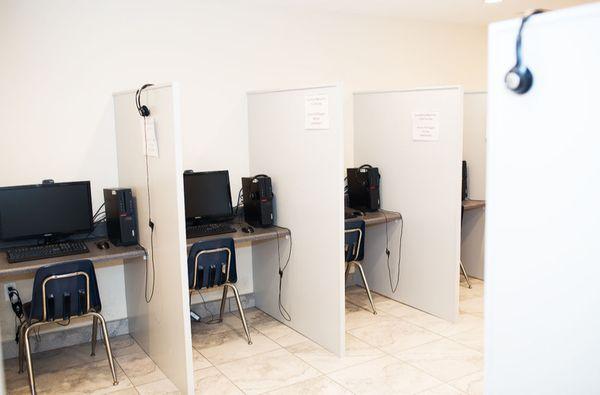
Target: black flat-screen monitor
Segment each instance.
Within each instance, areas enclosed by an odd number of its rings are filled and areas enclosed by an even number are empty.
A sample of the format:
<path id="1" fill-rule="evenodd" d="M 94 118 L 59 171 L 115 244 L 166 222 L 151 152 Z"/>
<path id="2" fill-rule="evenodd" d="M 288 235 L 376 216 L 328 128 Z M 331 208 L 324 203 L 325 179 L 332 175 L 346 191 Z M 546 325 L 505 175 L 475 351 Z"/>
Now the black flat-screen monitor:
<path id="1" fill-rule="evenodd" d="M 209 172 L 204 172 L 184 173 L 185 214 L 188 222 L 207 223 L 227 220 L 233 218 L 229 175 L 228 171 L 213 171 Z"/>
<path id="2" fill-rule="evenodd" d="M 90 185 L 89 181 L 61 183 L 0 187 L 0 240 L 6 241 L 10 240 L 69 235 L 81 232 L 91 232 L 93 228 L 92 207 Z"/>

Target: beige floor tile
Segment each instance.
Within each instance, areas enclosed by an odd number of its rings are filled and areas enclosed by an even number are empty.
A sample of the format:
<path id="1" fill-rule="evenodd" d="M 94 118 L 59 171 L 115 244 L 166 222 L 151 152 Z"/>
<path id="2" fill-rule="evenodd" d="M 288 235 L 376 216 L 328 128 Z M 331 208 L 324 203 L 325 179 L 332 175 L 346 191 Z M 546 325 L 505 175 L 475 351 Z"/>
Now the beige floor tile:
<path id="1" fill-rule="evenodd" d="M 447 384 L 443 384 L 443 385 L 430 389 L 427 390 L 418 394 L 419 395 L 463 395 L 464 393 L 453 387 Z"/>
<path id="2" fill-rule="evenodd" d="M 479 371 L 483 368 L 483 355 L 479 352 L 447 339 L 443 339 L 437 341 L 396 353 L 395 355 L 402 360 L 428 373 L 445 382 Z"/>
<path id="3" fill-rule="evenodd" d="M 379 324 L 384 322 L 397 320 L 397 318 L 380 311 L 375 316 L 371 311 L 350 303 L 346 303 L 345 312 L 345 321 L 346 331 L 370 325 Z"/>
<path id="4" fill-rule="evenodd" d="M 212 365 L 201 353 L 194 349 L 192 350 L 193 356 L 194 370 L 197 370 L 207 368 L 212 366 Z"/>
<path id="5" fill-rule="evenodd" d="M 451 322 L 420 311 L 417 311 L 403 316 L 402 319 L 416 325 L 443 336 L 448 337 L 463 332 L 475 329 L 483 329 L 484 322 L 482 318 L 467 314 L 460 314 L 456 322 Z"/>
<path id="6" fill-rule="evenodd" d="M 278 321 L 264 312 L 255 308 L 250 309 L 246 309 L 245 313 L 248 324 L 263 334 L 283 347 L 285 347 L 302 342 L 307 340 L 307 338 L 286 325 Z M 233 313 L 237 316 L 238 312 L 237 311 Z"/>
<path id="7" fill-rule="evenodd" d="M 483 313 L 484 309 L 483 297 L 476 297 L 461 301 L 459 305 L 459 309 L 461 313 Z"/>
<path id="8" fill-rule="evenodd" d="M 385 355 L 382 351 L 368 344 L 363 342 L 350 334 L 346 334 L 346 349 L 345 356 L 341 358 L 323 348 L 310 340 L 288 347 L 286 349 L 313 367 L 324 373 L 328 373 L 375 359 Z"/>
<path id="9" fill-rule="evenodd" d="M 265 392 L 274 390 L 316 377 L 320 375 L 318 371 L 307 364 L 284 349 L 279 349 L 221 365 L 217 367 L 224 374 L 239 388 L 246 393 L 253 394 Z"/>
<path id="10" fill-rule="evenodd" d="M 468 331 L 462 332 L 449 336 L 451 339 L 468 347 L 476 350 L 482 352 L 484 351 L 484 330 L 483 326 Z"/>
<path id="11" fill-rule="evenodd" d="M 210 316 L 203 317 L 201 322 L 192 322 L 191 329 L 193 335 L 206 335 L 225 332 L 232 330 L 240 331 L 243 332 L 243 326 L 239 317 L 231 313 L 224 314 L 222 322 L 217 322 L 218 315 L 213 316 L 214 321 L 212 321 Z"/>
<path id="12" fill-rule="evenodd" d="M 167 378 L 164 374 L 152 360 L 148 355 L 141 351 L 122 355 L 116 358 L 117 362 L 132 382 L 137 387 L 151 382 L 155 382 Z"/>
<path id="13" fill-rule="evenodd" d="M 412 314 L 416 312 L 420 312 L 419 310 L 404 304 L 391 299 L 386 299 L 385 301 L 381 301 L 376 303 L 376 307 L 377 311 L 382 311 L 390 315 L 397 317 L 403 317 L 407 315 Z"/>
<path id="14" fill-rule="evenodd" d="M 472 283 L 472 287 L 470 290 L 465 284 L 461 284 L 459 289 L 459 293 L 460 301 L 470 299 L 476 297 L 483 297 L 484 291 L 483 283 Z"/>
<path id="15" fill-rule="evenodd" d="M 472 395 L 484 395 L 484 373 L 481 371 L 476 373 L 460 378 L 449 383 L 451 385 L 467 394 Z"/>
<path id="16" fill-rule="evenodd" d="M 328 376 L 355 394 L 413 394 L 441 385 L 440 381 L 429 375 L 390 356 L 386 356 L 381 358 L 335 372 Z"/>
<path id="17" fill-rule="evenodd" d="M 94 363 L 71 367 L 49 373 L 35 374 L 36 388 L 40 394 L 49 393 L 109 393 L 120 390 L 128 389 L 134 387 L 119 365 L 115 366 L 118 381 L 118 385 L 114 386 L 111 371 L 107 362 L 94 362 Z"/>
<path id="18" fill-rule="evenodd" d="M 251 337 L 253 343 L 249 346 L 245 334 L 237 331 L 230 330 L 230 331 L 201 336 L 196 333 L 193 337 L 193 347 L 201 353 L 210 362 L 214 365 L 221 364 L 235 360 L 249 357 L 254 355 L 281 348 L 278 344 L 268 338 L 254 329 L 250 328 Z"/>
<path id="19" fill-rule="evenodd" d="M 353 394 L 326 376 L 322 376 L 311 379 L 267 393 L 270 395 L 312 395 L 316 394 L 329 395 L 351 395 Z"/>
<path id="20" fill-rule="evenodd" d="M 110 339 L 111 349 L 115 358 L 122 355 L 131 354 L 138 352 L 143 352 L 142 348 L 138 344 L 130 335 L 122 335 Z M 96 353 L 105 352 L 103 342 L 98 341 L 98 349 Z"/>
<path id="21" fill-rule="evenodd" d="M 136 387 L 138 393 L 142 395 L 153 394 L 180 394 L 180 392 L 174 384 L 170 380 L 165 378 L 161 380 L 147 383 Z"/>
<path id="22" fill-rule="evenodd" d="M 195 371 L 195 393 L 205 395 L 240 395 L 244 393 L 238 388 L 225 376 L 215 367 L 210 367 Z"/>
<path id="23" fill-rule="evenodd" d="M 365 289 L 357 286 L 354 286 L 346 288 L 346 301 L 361 307 L 370 311 L 371 310 L 371 306 Z M 371 291 L 371 295 L 375 304 L 380 302 L 384 302 L 390 299 L 375 292 Z"/>
<path id="24" fill-rule="evenodd" d="M 355 337 L 388 353 L 393 353 L 437 340 L 442 338 L 440 336 L 415 325 L 411 324 L 400 319 L 395 319 L 383 323 L 366 326 L 347 331 Z"/>

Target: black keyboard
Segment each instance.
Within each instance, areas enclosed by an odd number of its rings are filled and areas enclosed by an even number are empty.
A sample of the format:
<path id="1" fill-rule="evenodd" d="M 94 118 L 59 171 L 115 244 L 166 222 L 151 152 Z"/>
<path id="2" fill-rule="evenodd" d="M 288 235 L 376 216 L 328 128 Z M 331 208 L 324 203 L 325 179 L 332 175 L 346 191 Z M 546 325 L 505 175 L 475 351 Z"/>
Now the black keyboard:
<path id="1" fill-rule="evenodd" d="M 31 246 L 13 247 L 6 250 L 7 254 L 7 259 L 9 263 L 13 263 L 27 261 L 72 255 L 79 254 L 88 253 L 89 250 L 83 241 L 67 241 L 63 242 Z"/>
<path id="2" fill-rule="evenodd" d="M 236 232 L 236 229 L 227 224 L 219 223 L 214 223 L 210 224 L 206 224 L 200 225 L 190 226 L 186 228 L 186 234 L 188 239 L 193 238 L 214 235 L 230 233 Z"/>

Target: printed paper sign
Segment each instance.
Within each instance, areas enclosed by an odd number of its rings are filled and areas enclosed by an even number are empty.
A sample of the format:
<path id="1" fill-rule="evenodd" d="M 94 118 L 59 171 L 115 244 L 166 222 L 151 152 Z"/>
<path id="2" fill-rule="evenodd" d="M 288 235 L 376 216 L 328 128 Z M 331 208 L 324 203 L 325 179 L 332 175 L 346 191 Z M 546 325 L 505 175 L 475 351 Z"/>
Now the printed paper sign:
<path id="1" fill-rule="evenodd" d="M 315 95 L 307 95 L 305 98 L 305 130 L 325 130 L 330 128 L 328 95 L 324 94 L 317 94 Z"/>
<path id="2" fill-rule="evenodd" d="M 439 141 L 439 112 L 420 112 L 418 113 L 413 113 L 413 141 Z"/>
<path id="3" fill-rule="evenodd" d="M 143 150 L 144 154 L 150 157 L 158 157 L 159 155 L 157 138 L 155 126 L 155 119 L 152 117 L 144 117 L 141 123 L 142 129 L 142 133 L 145 134 L 144 139 L 144 143 Z"/>

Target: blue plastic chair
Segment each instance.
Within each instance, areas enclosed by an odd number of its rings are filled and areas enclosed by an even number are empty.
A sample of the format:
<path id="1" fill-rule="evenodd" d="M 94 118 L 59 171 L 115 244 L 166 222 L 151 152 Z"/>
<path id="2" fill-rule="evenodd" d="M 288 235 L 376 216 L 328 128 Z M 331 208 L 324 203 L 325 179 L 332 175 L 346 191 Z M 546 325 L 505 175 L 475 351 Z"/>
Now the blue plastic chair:
<path id="1" fill-rule="evenodd" d="M 82 317 L 89 316 L 93 317 L 91 346 L 92 350 L 91 355 L 95 355 L 96 345 L 98 320 L 101 324 L 103 336 L 114 385 L 118 384 L 105 320 L 101 314 L 101 304 L 94 267 L 90 259 L 45 266 L 37 270 L 34 280 L 31 302 L 23 304 L 25 319 L 19 327 L 19 373 L 23 373 L 23 364 L 26 356 L 31 394 L 36 394 L 29 335 L 34 328 L 54 323 L 60 322 L 64 325 L 69 325 L 71 317 Z"/>
<path id="2" fill-rule="evenodd" d="M 223 293 L 220 309 L 219 323 L 222 321 L 229 287 L 233 290 L 236 301 L 245 333 L 249 344 L 252 344 L 250 335 L 238 291 L 235 285 L 237 280 L 235 246 L 232 238 L 222 238 L 197 242 L 192 247 L 188 256 L 188 275 L 189 283 L 190 303 L 193 292 L 223 286 Z"/>
<path id="3" fill-rule="evenodd" d="M 346 273 L 346 278 L 347 278 L 352 266 L 357 267 L 361 275 L 362 279 L 370 304 L 372 308 L 373 314 L 377 314 L 369 287 L 361 264 L 360 263 L 364 258 L 365 228 L 366 228 L 364 220 L 345 221 L 345 251 Z"/>

